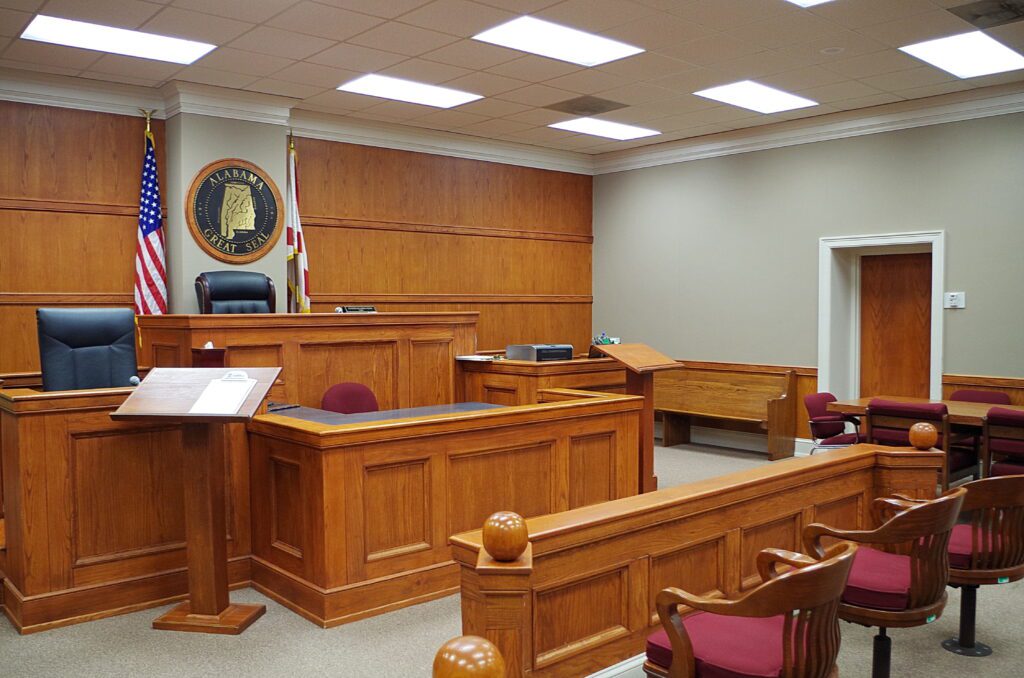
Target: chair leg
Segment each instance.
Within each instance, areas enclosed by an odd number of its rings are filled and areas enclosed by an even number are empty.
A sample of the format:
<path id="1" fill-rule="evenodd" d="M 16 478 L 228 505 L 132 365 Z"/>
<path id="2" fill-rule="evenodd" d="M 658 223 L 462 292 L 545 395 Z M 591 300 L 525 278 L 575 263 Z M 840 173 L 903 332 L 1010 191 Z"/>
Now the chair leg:
<path id="1" fill-rule="evenodd" d="M 886 635 L 886 628 L 880 627 L 879 632 L 874 638 L 873 648 L 872 669 L 871 678 L 889 678 L 891 666 L 891 638 Z"/>
<path id="2" fill-rule="evenodd" d="M 965 585 L 961 589 L 959 636 L 948 639 L 942 642 L 942 646 L 949 651 L 962 656 L 978 657 L 992 655 L 992 648 L 975 640 L 976 616 L 976 597 L 978 586 Z"/>

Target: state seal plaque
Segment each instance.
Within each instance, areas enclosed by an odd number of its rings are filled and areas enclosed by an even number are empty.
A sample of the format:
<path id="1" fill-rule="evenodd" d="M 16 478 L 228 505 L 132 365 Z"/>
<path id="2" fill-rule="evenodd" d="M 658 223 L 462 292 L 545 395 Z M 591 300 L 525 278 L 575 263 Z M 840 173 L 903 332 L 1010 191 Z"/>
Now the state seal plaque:
<path id="1" fill-rule="evenodd" d="M 241 264 L 259 259 L 271 250 L 281 234 L 283 217 L 281 196 L 277 187 L 266 172 L 250 162 L 233 158 L 216 161 L 203 167 L 193 180 L 187 195 L 185 210 L 187 222 L 192 236 L 204 251 L 218 260 L 234 264 Z"/>

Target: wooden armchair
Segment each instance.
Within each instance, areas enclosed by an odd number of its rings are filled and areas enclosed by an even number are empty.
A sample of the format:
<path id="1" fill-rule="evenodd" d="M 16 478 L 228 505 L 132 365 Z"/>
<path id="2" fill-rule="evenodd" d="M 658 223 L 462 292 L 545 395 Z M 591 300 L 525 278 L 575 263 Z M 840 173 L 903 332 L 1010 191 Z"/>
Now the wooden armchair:
<path id="1" fill-rule="evenodd" d="M 827 537 L 882 547 L 862 546 L 856 555 L 839 608 L 839 616 L 842 620 L 880 629 L 874 640 L 872 678 L 889 678 L 891 662 L 891 640 L 886 633 L 887 628 L 913 627 L 933 622 L 941 615 L 947 600 L 946 587 L 949 576 L 948 542 L 967 490 L 956 488 L 933 500 L 918 500 L 902 497 L 876 499 L 872 507 L 875 520 L 880 526 L 874 530 L 841 530 L 818 524 L 807 525 L 803 533 L 805 547 L 812 555 L 825 556 L 822 540 Z"/>
<path id="2" fill-rule="evenodd" d="M 840 644 L 837 609 L 857 547 L 845 541 L 824 553 L 821 560 L 786 550 L 767 549 L 758 554 L 757 565 L 763 583 L 734 600 L 697 596 L 675 588 L 668 588 L 658 594 L 656 604 L 663 629 L 648 638 L 645 672 L 648 676 L 660 678 L 692 678 L 712 667 L 735 676 L 777 675 L 781 678 L 825 678 L 838 675 L 835 666 Z M 699 611 L 682 619 L 679 613 L 680 604 Z M 786 566 L 787 571 L 779 573 L 778 565 Z"/>
<path id="3" fill-rule="evenodd" d="M 949 546 L 950 568 L 949 585 L 961 588 L 960 619 L 959 636 L 942 642 L 944 648 L 957 654 L 968 656 L 985 656 L 991 653 L 991 648 L 975 641 L 976 595 L 978 586 L 1010 583 L 1024 578 L 1024 476 L 1004 476 L 975 481 L 962 486 L 967 492 L 961 511 L 961 520 L 970 519 L 953 527 Z"/>

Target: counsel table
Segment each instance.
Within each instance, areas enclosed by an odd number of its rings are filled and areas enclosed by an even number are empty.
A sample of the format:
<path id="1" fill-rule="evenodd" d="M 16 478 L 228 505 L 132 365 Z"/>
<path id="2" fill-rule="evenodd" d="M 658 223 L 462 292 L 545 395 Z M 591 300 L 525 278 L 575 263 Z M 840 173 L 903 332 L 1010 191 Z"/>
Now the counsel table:
<path id="1" fill-rule="evenodd" d="M 859 415 L 864 415 L 871 400 L 875 398 L 894 401 L 912 403 L 942 403 L 947 406 L 950 424 L 980 428 L 984 418 L 991 407 L 1000 407 L 1024 412 L 1024 407 L 1018 406 L 994 405 L 985 403 L 945 400 L 941 401 L 910 397 L 882 395 L 851 400 L 841 400 L 829 403 L 827 410 L 846 414 Z"/>

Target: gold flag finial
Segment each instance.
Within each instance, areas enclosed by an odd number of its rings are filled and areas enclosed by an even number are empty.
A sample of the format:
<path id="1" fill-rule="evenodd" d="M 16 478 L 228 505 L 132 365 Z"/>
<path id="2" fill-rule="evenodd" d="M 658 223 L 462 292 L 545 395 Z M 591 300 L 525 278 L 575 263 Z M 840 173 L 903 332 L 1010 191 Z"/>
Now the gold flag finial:
<path id="1" fill-rule="evenodd" d="M 151 121 L 152 115 L 156 109 L 150 110 L 139 108 L 138 110 L 145 116 L 146 120 L 146 132 L 148 135 L 151 131 Z"/>

